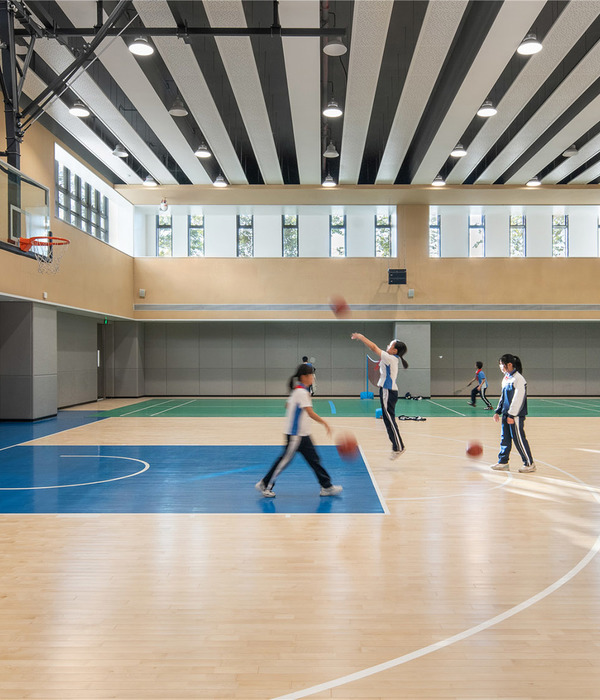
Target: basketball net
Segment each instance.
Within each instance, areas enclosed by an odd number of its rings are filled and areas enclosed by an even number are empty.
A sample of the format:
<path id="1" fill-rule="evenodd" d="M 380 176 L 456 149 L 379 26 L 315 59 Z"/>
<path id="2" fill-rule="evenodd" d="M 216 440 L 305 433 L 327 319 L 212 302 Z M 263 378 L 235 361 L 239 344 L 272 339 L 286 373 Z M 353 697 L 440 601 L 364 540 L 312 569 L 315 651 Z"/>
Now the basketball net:
<path id="1" fill-rule="evenodd" d="M 68 239 L 49 236 L 41 236 L 29 238 L 19 238 L 20 249 L 24 251 L 33 253 L 38 263 L 38 272 L 44 274 L 52 275 L 57 273 L 60 268 L 60 264 L 70 242 Z"/>

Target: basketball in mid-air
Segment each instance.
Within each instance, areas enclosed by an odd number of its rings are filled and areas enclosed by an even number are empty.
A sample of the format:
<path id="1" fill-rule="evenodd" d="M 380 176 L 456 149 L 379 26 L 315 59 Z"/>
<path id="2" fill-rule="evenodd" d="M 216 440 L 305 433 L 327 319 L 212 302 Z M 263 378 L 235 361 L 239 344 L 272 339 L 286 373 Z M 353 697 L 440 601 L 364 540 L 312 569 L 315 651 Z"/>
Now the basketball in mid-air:
<path id="1" fill-rule="evenodd" d="M 350 307 L 344 298 L 338 295 L 330 297 L 329 305 L 334 315 L 338 318 L 344 318 L 349 317 L 351 313 Z"/>
<path id="2" fill-rule="evenodd" d="M 359 452 L 358 444 L 356 438 L 350 433 L 343 433 L 336 438 L 336 446 L 338 453 L 342 459 L 350 461 L 354 459 L 358 456 Z"/>
<path id="3" fill-rule="evenodd" d="M 483 446 L 478 442 L 474 441 L 470 441 L 467 445 L 466 452 L 467 456 L 472 457 L 478 457 L 482 455 L 483 451 Z"/>

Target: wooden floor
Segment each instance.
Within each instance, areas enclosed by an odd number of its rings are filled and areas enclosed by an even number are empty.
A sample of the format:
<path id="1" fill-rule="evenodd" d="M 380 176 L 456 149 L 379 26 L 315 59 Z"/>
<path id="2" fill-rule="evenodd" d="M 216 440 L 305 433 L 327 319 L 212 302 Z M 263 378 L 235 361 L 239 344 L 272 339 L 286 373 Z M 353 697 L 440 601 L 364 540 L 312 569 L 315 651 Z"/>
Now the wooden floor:
<path id="1" fill-rule="evenodd" d="M 397 462 L 388 461 L 388 443 L 380 420 L 361 418 L 334 418 L 333 427 L 350 429 L 357 435 L 390 515 L 0 515 L 0 698 L 148 700 L 318 698 L 373 700 L 408 698 L 600 698 L 600 451 L 600 418 L 531 418 L 526 425 L 538 472 L 521 476 L 514 455 L 510 473 L 492 472 L 488 465 L 496 461 L 500 429 L 488 415 L 471 418 L 437 418 L 400 424 L 408 450 Z M 280 444 L 282 420 L 273 418 L 131 418 L 112 418 L 38 440 L 33 444 Z M 482 462 L 464 457 L 465 443 L 476 437 L 486 446 Z M 278 490 L 293 489 L 293 473 L 278 482 Z M 327 442 L 321 426 L 312 433 L 318 445 Z M 249 482 L 248 498 L 257 497 Z"/>

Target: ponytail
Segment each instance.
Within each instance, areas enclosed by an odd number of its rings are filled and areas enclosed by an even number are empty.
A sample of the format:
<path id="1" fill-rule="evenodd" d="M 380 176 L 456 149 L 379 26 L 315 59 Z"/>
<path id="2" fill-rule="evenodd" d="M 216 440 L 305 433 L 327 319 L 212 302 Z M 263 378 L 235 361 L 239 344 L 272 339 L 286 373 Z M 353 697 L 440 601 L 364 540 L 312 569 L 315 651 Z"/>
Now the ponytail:
<path id="1" fill-rule="evenodd" d="M 520 359 L 518 356 L 510 354 L 505 354 L 498 359 L 502 364 L 506 365 L 510 363 L 517 372 L 522 373 L 522 364 Z"/>
<path id="2" fill-rule="evenodd" d="M 405 343 L 397 340 L 394 342 L 394 346 L 397 352 L 397 356 L 401 361 L 404 369 L 407 369 L 409 365 L 404 358 L 404 356 L 407 351 L 407 347 Z"/>

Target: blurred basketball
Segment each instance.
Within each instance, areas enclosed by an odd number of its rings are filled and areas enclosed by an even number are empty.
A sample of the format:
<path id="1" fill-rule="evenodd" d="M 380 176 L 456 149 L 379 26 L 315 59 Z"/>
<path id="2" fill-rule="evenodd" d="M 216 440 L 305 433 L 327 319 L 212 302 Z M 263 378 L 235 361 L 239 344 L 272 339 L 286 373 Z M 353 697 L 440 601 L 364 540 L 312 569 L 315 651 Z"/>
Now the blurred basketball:
<path id="1" fill-rule="evenodd" d="M 349 316 L 351 312 L 350 307 L 344 298 L 340 296 L 336 295 L 331 297 L 330 302 L 330 307 L 332 311 L 337 318 L 343 318 Z"/>
<path id="2" fill-rule="evenodd" d="M 466 454 L 470 457 L 476 457 L 480 456 L 483 452 L 483 448 L 480 442 L 472 441 L 468 443 L 466 450 Z"/>
<path id="3" fill-rule="evenodd" d="M 350 433 L 344 433 L 337 437 L 336 446 L 338 453 L 342 459 L 349 461 L 355 459 L 359 453 L 358 444 L 355 437 Z"/>

